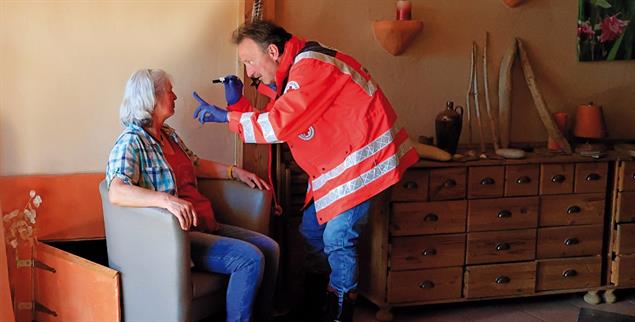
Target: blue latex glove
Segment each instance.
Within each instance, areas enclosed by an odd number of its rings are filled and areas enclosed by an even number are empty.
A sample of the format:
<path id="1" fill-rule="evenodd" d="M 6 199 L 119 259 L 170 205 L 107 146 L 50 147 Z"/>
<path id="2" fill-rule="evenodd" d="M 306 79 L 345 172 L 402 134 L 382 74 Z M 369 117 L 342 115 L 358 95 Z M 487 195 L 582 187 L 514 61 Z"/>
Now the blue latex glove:
<path id="1" fill-rule="evenodd" d="M 199 96 L 196 92 L 193 92 L 193 96 L 200 104 L 195 111 L 193 116 L 202 124 L 209 122 L 224 123 L 228 122 L 228 112 L 212 104 L 209 104 L 201 98 Z"/>
<path id="2" fill-rule="evenodd" d="M 241 80 L 237 76 L 233 75 L 228 75 L 224 77 L 223 85 L 224 83 L 225 94 L 226 100 L 228 105 L 232 105 L 238 102 L 243 95 L 243 84 Z"/>

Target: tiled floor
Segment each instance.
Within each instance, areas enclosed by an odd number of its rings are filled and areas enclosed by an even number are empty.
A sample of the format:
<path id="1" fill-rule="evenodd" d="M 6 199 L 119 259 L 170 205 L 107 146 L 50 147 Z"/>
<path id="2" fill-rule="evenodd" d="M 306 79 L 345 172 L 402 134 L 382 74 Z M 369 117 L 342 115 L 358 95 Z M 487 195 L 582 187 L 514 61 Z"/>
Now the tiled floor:
<path id="1" fill-rule="evenodd" d="M 546 296 L 518 299 L 494 300 L 460 303 L 397 308 L 393 309 L 394 322 L 487 322 L 576 322 L 580 308 L 584 307 L 627 315 L 635 316 L 635 290 L 617 290 L 615 293 L 618 299 L 617 303 L 593 305 L 588 304 L 582 299 L 583 293 Z M 361 300 L 355 312 L 354 322 L 370 322 L 375 321 L 376 306 L 365 300 Z M 612 322 L 610 321 L 596 321 L 600 322 Z"/>

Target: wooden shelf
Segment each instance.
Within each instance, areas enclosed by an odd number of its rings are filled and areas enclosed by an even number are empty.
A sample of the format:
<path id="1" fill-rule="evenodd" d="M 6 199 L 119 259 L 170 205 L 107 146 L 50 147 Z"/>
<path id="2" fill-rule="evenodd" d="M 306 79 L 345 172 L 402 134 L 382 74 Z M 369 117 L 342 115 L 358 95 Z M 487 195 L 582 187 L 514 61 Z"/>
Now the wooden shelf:
<path id="1" fill-rule="evenodd" d="M 423 22 L 418 20 L 382 20 L 373 22 L 373 29 L 375 37 L 382 47 L 388 52 L 393 55 L 398 55 L 404 52 L 413 40 L 423 29 Z"/>

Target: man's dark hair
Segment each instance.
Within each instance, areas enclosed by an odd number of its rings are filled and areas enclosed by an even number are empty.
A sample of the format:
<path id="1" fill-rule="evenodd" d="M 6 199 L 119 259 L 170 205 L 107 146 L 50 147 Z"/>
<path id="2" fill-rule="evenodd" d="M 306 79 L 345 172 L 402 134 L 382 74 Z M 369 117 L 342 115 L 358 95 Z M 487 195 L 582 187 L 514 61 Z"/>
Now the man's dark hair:
<path id="1" fill-rule="evenodd" d="M 232 38 L 233 44 L 238 44 L 247 38 L 251 39 L 259 45 L 264 51 L 268 45 L 273 44 L 277 47 L 281 55 L 283 55 L 285 43 L 293 36 L 283 28 L 269 21 L 259 20 L 260 21 L 246 22 L 233 32 Z"/>

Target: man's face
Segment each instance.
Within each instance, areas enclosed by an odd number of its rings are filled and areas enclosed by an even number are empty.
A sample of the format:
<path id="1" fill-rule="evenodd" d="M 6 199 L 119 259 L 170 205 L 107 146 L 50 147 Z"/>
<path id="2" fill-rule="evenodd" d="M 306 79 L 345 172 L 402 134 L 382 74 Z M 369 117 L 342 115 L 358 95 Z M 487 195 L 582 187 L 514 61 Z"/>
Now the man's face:
<path id="1" fill-rule="evenodd" d="M 268 46 L 264 51 L 256 42 L 249 38 L 244 38 L 238 45 L 238 54 L 240 60 L 245 66 L 248 77 L 258 79 L 266 85 L 275 84 L 275 77 L 278 64 L 279 53 L 277 47 L 273 44 Z"/>

